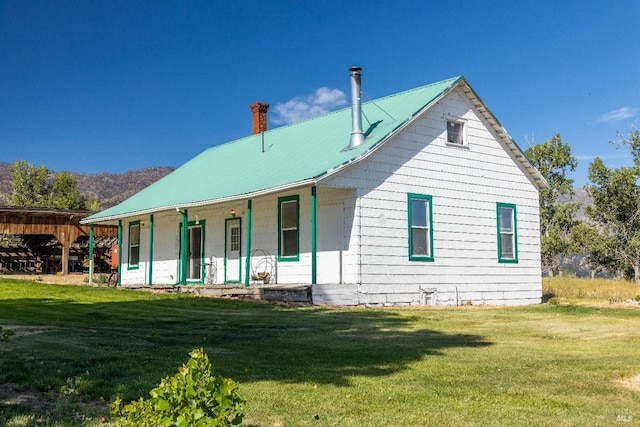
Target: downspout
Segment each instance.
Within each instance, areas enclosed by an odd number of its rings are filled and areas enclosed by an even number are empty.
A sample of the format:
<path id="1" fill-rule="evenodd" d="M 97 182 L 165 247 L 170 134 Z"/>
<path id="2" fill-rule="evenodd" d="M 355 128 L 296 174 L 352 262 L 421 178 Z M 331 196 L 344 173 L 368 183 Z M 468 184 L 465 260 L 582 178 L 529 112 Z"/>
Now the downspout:
<path id="1" fill-rule="evenodd" d="M 357 283 L 360 287 L 362 284 L 362 221 L 361 202 L 361 198 L 357 193 L 357 202 L 356 204 L 358 220 L 358 228 L 357 251 L 357 262 L 358 266 L 357 271 Z"/>
<path id="2" fill-rule="evenodd" d="M 149 221 L 149 250 L 148 285 L 151 286 L 153 285 L 153 251 L 154 229 L 154 215 L 151 213 Z"/>
<path id="3" fill-rule="evenodd" d="M 89 261 L 89 270 L 88 275 L 89 273 L 88 282 L 89 286 L 93 286 L 93 280 L 94 262 L 93 258 L 94 240 L 94 231 L 93 224 L 90 224 L 89 233 L 89 255 L 88 253 Z"/>
<path id="4" fill-rule="evenodd" d="M 252 201 L 250 198 L 247 202 L 247 228 L 246 235 L 247 233 L 246 241 L 245 278 L 244 282 L 245 288 L 249 286 L 250 277 L 251 247 L 252 223 Z"/>
<path id="5" fill-rule="evenodd" d="M 122 233 L 123 231 L 122 220 L 118 220 L 118 235 L 117 239 L 118 243 L 118 249 L 117 254 L 118 252 L 117 274 L 117 286 L 121 286 L 122 280 L 122 275 L 121 277 L 122 270 L 121 266 L 122 256 L 121 257 L 122 249 Z"/>
<path id="6" fill-rule="evenodd" d="M 317 283 L 317 207 L 316 194 L 317 190 L 316 186 L 312 186 L 311 189 L 311 281 L 312 285 Z"/>

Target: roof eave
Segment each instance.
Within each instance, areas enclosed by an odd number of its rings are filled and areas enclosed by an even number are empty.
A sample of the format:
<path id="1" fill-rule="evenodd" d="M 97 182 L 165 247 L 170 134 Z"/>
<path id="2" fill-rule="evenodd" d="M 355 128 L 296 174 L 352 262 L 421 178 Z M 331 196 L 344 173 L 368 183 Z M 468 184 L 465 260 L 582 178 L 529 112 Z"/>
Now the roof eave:
<path id="1" fill-rule="evenodd" d="M 317 184 L 317 179 L 314 178 L 295 182 L 284 185 L 269 188 L 249 193 L 235 195 L 214 199 L 210 199 L 194 202 L 168 205 L 142 210 L 134 211 L 92 219 L 88 218 L 81 221 L 81 224 L 94 224 L 111 221 L 115 221 L 127 218 L 136 217 L 178 209 L 178 210 L 219 204 L 223 203 L 249 199 L 279 192 L 286 191 L 306 186 Z"/>
<path id="2" fill-rule="evenodd" d="M 529 174 L 538 189 L 539 190 L 550 189 L 549 185 L 543 176 L 526 156 L 524 152 L 513 139 L 506 130 L 486 106 L 472 88 L 468 84 L 462 77 L 457 84 L 469 99 L 477 112 L 479 112 L 482 116 L 492 128 L 497 135 L 511 151 L 517 160 Z"/>

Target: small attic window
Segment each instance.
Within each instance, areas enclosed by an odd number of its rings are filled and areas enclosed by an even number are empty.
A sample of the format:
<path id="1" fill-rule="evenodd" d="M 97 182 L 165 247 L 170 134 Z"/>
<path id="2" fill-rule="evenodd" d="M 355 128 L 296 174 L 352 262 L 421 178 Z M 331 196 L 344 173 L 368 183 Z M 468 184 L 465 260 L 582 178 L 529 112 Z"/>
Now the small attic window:
<path id="1" fill-rule="evenodd" d="M 460 145 L 466 145 L 465 130 L 465 122 L 461 120 L 447 119 L 447 143 L 451 144 Z"/>

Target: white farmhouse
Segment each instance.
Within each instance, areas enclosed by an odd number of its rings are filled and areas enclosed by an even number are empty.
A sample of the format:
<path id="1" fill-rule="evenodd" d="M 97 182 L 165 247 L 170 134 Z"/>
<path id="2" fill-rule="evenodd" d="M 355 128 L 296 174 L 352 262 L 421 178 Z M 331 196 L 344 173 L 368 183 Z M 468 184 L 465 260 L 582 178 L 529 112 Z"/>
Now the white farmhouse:
<path id="1" fill-rule="evenodd" d="M 160 180 L 118 205 L 83 220 L 89 224 L 118 224 L 120 249 L 119 280 L 120 286 L 217 286 L 227 284 L 248 287 L 294 284 L 309 285 L 314 303 L 365 305 L 433 305 L 488 304 L 511 305 L 539 303 L 541 299 L 540 237 L 538 191 L 547 187 L 547 183 L 463 78 L 457 77 L 360 104 L 360 68 L 351 67 L 352 107 L 272 130 L 266 130 L 267 104 L 253 103 L 254 135 L 210 148 Z"/>

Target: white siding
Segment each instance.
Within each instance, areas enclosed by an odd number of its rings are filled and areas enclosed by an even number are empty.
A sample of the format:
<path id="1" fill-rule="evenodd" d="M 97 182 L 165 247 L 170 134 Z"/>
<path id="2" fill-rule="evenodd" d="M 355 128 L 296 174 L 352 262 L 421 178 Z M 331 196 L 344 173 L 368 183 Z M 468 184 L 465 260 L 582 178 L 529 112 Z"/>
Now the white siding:
<path id="1" fill-rule="evenodd" d="M 356 244 L 354 246 L 354 216 L 356 200 L 356 191 L 351 189 L 324 187 L 319 187 L 317 191 L 318 204 L 317 211 L 317 283 L 332 284 L 357 283 L 358 276 Z"/>
<path id="2" fill-rule="evenodd" d="M 272 283 L 293 284 L 312 284 L 311 251 L 311 187 L 304 187 L 297 190 L 252 199 L 252 210 L 251 252 L 258 251 L 257 257 L 262 257 L 264 253 L 270 255 L 274 263 Z M 323 187 L 317 189 L 317 277 L 319 283 L 356 283 L 357 269 L 354 247 L 351 241 L 355 199 L 355 191 L 348 189 Z M 241 282 L 244 283 L 246 275 L 246 250 L 248 226 L 247 200 L 189 209 L 187 219 L 191 222 L 198 220 L 204 225 L 204 245 L 203 260 L 206 266 L 204 284 L 221 284 L 225 282 L 225 220 L 232 218 L 231 211 L 235 211 L 235 218 L 241 218 Z M 154 214 L 153 264 L 152 275 L 153 285 L 175 285 L 179 280 L 178 267 L 181 215 L 174 210 Z M 299 196 L 300 206 L 299 230 L 300 256 L 298 261 L 278 261 L 278 198 L 293 195 Z M 140 262 L 138 269 L 129 269 L 127 264 L 128 246 L 128 221 L 123 223 L 123 248 L 122 285 L 128 286 L 148 284 L 150 216 L 131 218 L 131 221 L 143 221 L 145 225 L 141 227 Z"/>
<path id="3" fill-rule="evenodd" d="M 178 263 L 177 259 L 179 250 L 179 234 L 181 218 L 179 214 L 174 211 L 159 213 L 154 215 L 154 229 L 153 266 L 152 272 L 153 280 L 153 284 L 171 285 L 177 283 L 178 279 Z M 141 243 L 141 248 L 145 253 L 149 254 L 148 240 Z"/>
<path id="4" fill-rule="evenodd" d="M 119 249 L 121 264 L 121 283 L 124 285 L 141 283 L 145 283 L 145 279 L 148 265 L 148 253 L 145 253 L 144 248 L 148 246 L 142 243 L 148 241 L 149 229 L 140 223 L 140 251 L 139 262 L 137 266 L 132 266 L 129 262 L 130 253 L 129 248 L 129 234 L 130 224 L 141 218 L 136 218 L 123 223 L 122 232 L 122 245 Z"/>
<path id="5" fill-rule="evenodd" d="M 240 240 L 240 282 L 244 282 L 245 274 L 246 250 L 247 216 L 247 201 L 237 201 L 239 202 L 226 203 L 194 209 L 188 210 L 189 218 L 192 222 L 197 214 L 199 221 L 204 221 L 205 225 L 204 246 L 205 276 L 210 276 L 211 284 L 223 284 L 227 275 L 225 263 L 225 256 L 226 220 L 234 218 L 240 218 L 241 233 Z M 233 210 L 235 213 L 235 217 L 231 215 Z M 205 284 L 209 281 L 205 278 Z"/>
<path id="6" fill-rule="evenodd" d="M 132 218 L 130 221 L 123 221 L 121 257 L 122 262 L 121 271 L 121 282 L 123 286 L 139 285 L 149 285 L 150 233 L 150 216 Z M 154 240 L 152 278 L 153 284 L 172 285 L 176 283 L 178 279 L 177 273 L 178 269 L 177 259 L 179 247 L 179 226 L 181 218 L 175 211 L 167 213 L 158 213 L 154 215 L 153 236 Z M 138 268 L 131 269 L 128 264 L 128 253 L 129 245 L 128 236 L 129 224 L 134 221 L 141 221 L 140 238 L 140 262 Z"/>
<path id="7" fill-rule="evenodd" d="M 253 200 L 252 249 L 263 249 L 274 255 L 276 261 L 277 283 L 288 284 L 292 283 L 311 284 L 312 280 L 311 241 L 311 187 L 305 187 L 297 190 Z M 354 263 L 355 258 L 354 247 L 351 242 L 351 232 L 355 200 L 355 191 L 347 189 L 323 187 L 318 187 L 316 195 L 317 208 L 316 212 L 317 230 L 317 283 L 357 283 L 357 267 Z M 277 261 L 278 239 L 278 198 L 293 195 L 299 196 L 299 222 L 300 256 L 298 261 Z"/>
<path id="8" fill-rule="evenodd" d="M 537 190 L 494 135 L 461 95 L 455 90 L 365 160 L 328 180 L 329 185 L 358 187 L 360 212 L 361 250 L 360 304 L 419 304 L 425 301 L 425 289 L 436 289 L 431 301 L 440 304 L 518 304 L 539 302 L 541 297 L 541 279 L 539 245 L 539 215 Z M 432 195 L 434 262 L 408 261 L 408 232 L 407 193 Z M 518 264 L 498 263 L 496 202 L 515 204 L 517 214 Z M 466 119 L 468 145 L 464 147 L 448 145 L 446 141 L 446 120 L 449 116 Z"/>

